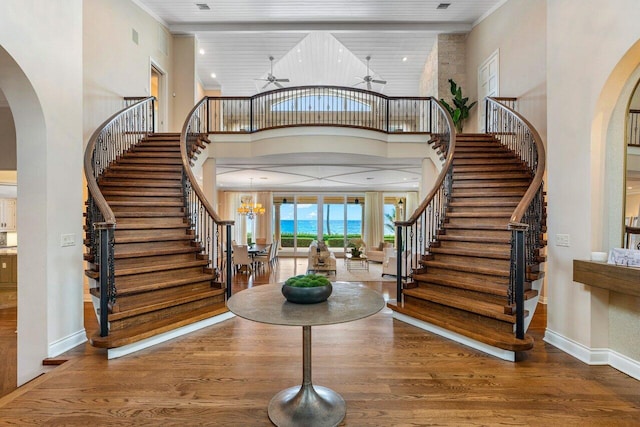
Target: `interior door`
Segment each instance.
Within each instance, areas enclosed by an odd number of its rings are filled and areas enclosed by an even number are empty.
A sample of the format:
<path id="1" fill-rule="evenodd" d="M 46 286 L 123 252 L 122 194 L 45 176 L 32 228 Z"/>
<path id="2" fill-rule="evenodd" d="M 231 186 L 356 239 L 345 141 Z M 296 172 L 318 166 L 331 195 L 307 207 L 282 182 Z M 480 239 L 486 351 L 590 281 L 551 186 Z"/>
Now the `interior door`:
<path id="1" fill-rule="evenodd" d="M 479 66 L 478 71 L 478 97 L 480 112 L 477 119 L 479 120 L 478 127 L 482 132 L 486 132 L 486 104 L 483 100 L 489 96 L 494 97 L 499 95 L 499 52 L 495 51 L 492 55 Z"/>
<path id="2" fill-rule="evenodd" d="M 150 94 L 156 98 L 156 101 L 154 107 L 154 127 L 157 133 L 165 131 L 164 124 L 163 114 L 164 110 L 163 87 L 164 82 L 163 77 L 163 73 L 155 66 L 151 64 L 150 79 Z"/>

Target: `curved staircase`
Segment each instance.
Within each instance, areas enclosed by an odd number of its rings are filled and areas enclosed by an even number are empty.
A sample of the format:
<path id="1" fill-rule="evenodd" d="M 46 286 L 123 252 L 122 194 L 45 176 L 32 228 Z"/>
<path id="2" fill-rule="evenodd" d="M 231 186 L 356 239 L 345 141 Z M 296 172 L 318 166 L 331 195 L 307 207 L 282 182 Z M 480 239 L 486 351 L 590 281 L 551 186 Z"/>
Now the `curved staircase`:
<path id="1" fill-rule="evenodd" d="M 202 253 L 203 249 L 185 212 L 186 201 L 183 191 L 183 161 L 181 155 L 180 134 L 150 134 L 117 157 L 97 180 L 98 187 L 114 214 L 116 223 L 113 240 L 114 276 L 114 287 L 117 291 L 117 298 L 113 298 L 108 308 L 109 332 L 107 336 L 96 335 L 89 338 L 93 346 L 111 348 L 121 347 L 226 312 L 225 297 L 225 286 L 211 267 L 209 259 Z M 91 263 L 87 276 L 98 280 L 99 265 L 89 235 L 86 241 L 89 250 L 85 259 Z M 99 288 L 93 288 L 92 293 L 99 299 Z"/>
<path id="2" fill-rule="evenodd" d="M 409 281 L 403 285 L 401 302 L 389 305 L 394 311 L 461 336 L 498 349 L 515 352 L 531 349 L 534 341 L 529 335 L 519 339 L 514 334 L 517 310 L 509 297 L 512 248 L 512 232 L 509 227 L 512 214 L 531 185 L 534 175 L 518 156 L 493 136 L 486 134 L 459 134 L 456 139 L 452 162 L 450 198 L 444 210 L 440 226 L 426 252 L 419 255 Z M 538 291 L 531 284 L 544 276 L 538 265 L 546 259 L 537 248 L 534 262 L 527 264 L 523 299 L 537 302 Z M 524 311 L 524 317 L 533 316 L 532 312 Z"/>

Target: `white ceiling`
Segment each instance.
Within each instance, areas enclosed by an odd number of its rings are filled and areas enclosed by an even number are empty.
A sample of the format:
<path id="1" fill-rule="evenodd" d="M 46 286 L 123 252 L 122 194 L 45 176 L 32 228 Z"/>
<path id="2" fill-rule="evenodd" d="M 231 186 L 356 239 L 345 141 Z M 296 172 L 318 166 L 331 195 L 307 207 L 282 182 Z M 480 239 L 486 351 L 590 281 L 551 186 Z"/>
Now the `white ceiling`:
<path id="1" fill-rule="evenodd" d="M 387 81 L 387 85 L 373 85 L 372 89 L 393 96 L 416 96 L 425 62 L 439 33 L 468 33 L 474 24 L 503 4 L 506 0 L 192 0 L 133 0 L 166 25 L 173 34 L 194 34 L 204 54 L 198 56 L 197 70 L 199 78 L 206 89 L 220 89 L 225 96 L 249 96 L 261 91 L 266 82 L 256 80 L 267 76 L 270 67 L 269 56 L 274 56 L 273 73 L 276 77 L 290 79 L 284 86 L 321 85 L 355 86 L 367 73 L 366 57 L 371 56 L 369 75 Z M 252 178 L 254 188 L 273 188 L 302 191 L 383 189 L 400 191 L 415 190 L 420 171 L 420 159 L 389 159 L 370 156 L 349 156 L 348 161 L 343 157 L 324 153 L 320 159 L 294 155 L 256 158 L 251 160 L 217 159 L 217 183 L 224 188 L 248 188 Z M 210 10 L 200 10 L 195 3 L 206 3 Z M 451 3 L 447 9 L 437 9 L 439 3 Z M 263 90 L 273 90 L 273 84 Z"/>

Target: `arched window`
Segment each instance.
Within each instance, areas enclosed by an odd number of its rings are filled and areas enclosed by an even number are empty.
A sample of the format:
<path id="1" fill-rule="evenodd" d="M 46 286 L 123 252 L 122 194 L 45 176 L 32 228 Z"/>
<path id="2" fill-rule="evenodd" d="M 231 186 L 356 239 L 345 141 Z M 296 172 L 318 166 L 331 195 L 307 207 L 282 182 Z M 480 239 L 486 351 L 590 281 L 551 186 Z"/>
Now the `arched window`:
<path id="1" fill-rule="evenodd" d="M 324 112 L 335 111 L 366 112 L 371 112 L 371 106 L 367 103 L 344 96 L 332 95 L 303 95 L 276 102 L 271 106 L 271 112 L 278 112 L 301 111 L 320 111 Z"/>

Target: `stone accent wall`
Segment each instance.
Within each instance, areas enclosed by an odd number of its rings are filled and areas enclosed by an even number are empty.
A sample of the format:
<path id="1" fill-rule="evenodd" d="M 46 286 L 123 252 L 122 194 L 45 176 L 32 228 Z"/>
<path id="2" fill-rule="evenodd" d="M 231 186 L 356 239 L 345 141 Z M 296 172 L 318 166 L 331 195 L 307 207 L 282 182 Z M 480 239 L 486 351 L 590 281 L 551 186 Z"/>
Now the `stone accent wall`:
<path id="1" fill-rule="evenodd" d="M 463 88 L 463 95 L 468 96 L 468 94 L 465 90 L 466 84 L 465 44 L 467 34 L 439 34 L 438 39 L 438 98 L 443 98 L 448 101 L 451 99 L 449 79 L 453 79 L 457 84 Z"/>
<path id="2" fill-rule="evenodd" d="M 438 99 L 443 98 L 448 101 L 451 97 L 450 92 L 450 86 L 447 80 L 452 79 L 459 85 L 463 86 L 463 95 L 468 95 L 465 90 L 466 82 L 465 45 L 467 34 L 439 34 L 431 52 L 426 61 L 421 77 L 419 90 L 420 96 L 433 96 Z"/>

